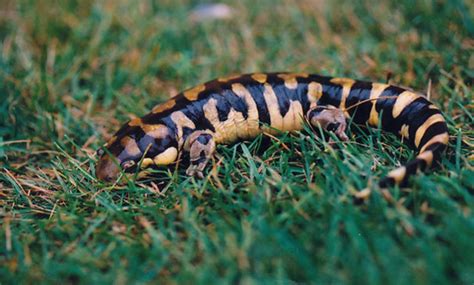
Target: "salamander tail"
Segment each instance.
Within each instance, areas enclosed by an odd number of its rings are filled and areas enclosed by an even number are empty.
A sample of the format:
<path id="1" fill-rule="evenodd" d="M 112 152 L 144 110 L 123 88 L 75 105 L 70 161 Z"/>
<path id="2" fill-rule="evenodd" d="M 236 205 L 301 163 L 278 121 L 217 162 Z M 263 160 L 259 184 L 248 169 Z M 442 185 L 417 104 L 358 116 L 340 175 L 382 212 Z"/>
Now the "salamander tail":
<path id="1" fill-rule="evenodd" d="M 445 150 L 447 146 L 449 138 L 446 122 L 444 120 L 431 123 L 434 121 L 432 117 L 437 115 L 434 115 L 426 119 L 426 126 L 423 124 L 425 131 L 422 135 L 420 140 L 414 143 L 419 143 L 418 150 L 419 148 L 419 153 L 415 159 L 400 167 L 390 171 L 386 177 L 379 181 L 379 185 L 381 188 L 385 188 L 396 185 L 402 186 L 407 186 L 410 177 L 420 171 L 424 171 L 429 168 L 438 165 L 441 155 Z"/>

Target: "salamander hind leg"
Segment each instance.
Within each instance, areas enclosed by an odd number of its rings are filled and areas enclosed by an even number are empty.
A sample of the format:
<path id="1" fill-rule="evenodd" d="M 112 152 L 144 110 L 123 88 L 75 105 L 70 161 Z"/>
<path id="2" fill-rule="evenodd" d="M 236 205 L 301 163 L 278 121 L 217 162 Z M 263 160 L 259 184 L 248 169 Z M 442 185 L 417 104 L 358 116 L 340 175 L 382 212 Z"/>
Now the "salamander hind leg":
<path id="1" fill-rule="evenodd" d="M 187 151 L 189 151 L 190 159 L 190 165 L 186 172 L 187 175 L 197 177 L 202 179 L 203 175 L 202 171 L 203 171 L 212 155 L 214 154 L 216 145 L 213 137 L 210 133 L 203 131 L 196 131 L 189 136 L 185 143 L 184 148 Z"/>
<path id="2" fill-rule="evenodd" d="M 343 141 L 349 140 L 345 132 L 347 126 L 346 119 L 342 110 L 337 108 L 333 106 L 327 105 L 329 106 L 317 106 L 310 109 L 307 114 L 307 118 L 311 125 L 315 127 L 320 127 L 327 131 L 333 132 Z"/>

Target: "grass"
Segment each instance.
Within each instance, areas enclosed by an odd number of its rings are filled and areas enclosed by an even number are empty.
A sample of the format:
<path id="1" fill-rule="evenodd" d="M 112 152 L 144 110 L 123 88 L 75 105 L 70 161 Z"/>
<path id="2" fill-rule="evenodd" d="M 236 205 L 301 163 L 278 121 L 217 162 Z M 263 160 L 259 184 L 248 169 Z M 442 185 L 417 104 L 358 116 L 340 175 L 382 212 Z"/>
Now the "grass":
<path id="1" fill-rule="evenodd" d="M 213 283 L 434 284 L 472 284 L 474 280 L 474 191 L 473 149 L 474 5 L 469 1 L 374 1 L 367 0 L 345 1 L 227 1 L 235 12 L 232 19 L 193 23 L 187 17 L 199 1 L 28 1 L 2 1 L 0 14 L 0 284 L 23 283 Z M 446 115 L 452 140 L 440 169 L 414 178 L 409 189 L 391 188 L 389 200 L 374 185 L 386 173 L 415 155 L 397 139 L 377 130 L 366 131 L 351 125 L 351 141 L 334 147 L 318 140 L 310 130 L 221 147 L 204 181 L 187 178 L 182 170 L 161 170 L 161 179 L 112 187 L 101 184 L 94 178 L 94 151 L 127 119 L 145 114 L 152 106 L 183 89 L 218 76 L 234 73 L 279 70 L 310 72 L 384 82 L 391 73 L 391 82 L 427 92 Z M 354 193 L 367 187 L 373 190 L 369 199 L 362 204 L 354 202 Z"/>

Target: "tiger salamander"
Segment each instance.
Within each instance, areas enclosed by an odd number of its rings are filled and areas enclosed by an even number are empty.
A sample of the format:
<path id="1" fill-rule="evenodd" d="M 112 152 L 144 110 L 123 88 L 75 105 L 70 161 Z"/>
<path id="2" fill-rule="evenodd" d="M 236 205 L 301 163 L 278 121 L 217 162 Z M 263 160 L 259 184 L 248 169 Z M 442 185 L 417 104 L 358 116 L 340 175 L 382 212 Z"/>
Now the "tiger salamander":
<path id="1" fill-rule="evenodd" d="M 416 158 L 403 166 L 389 172 L 387 176 L 378 182 L 381 187 L 406 184 L 408 178 L 419 170 L 425 170 L 438 161 L 441 154 L 447 146 L 449 137 L 446 121 L 439 109 L 423 95 L 404 88 L 386 84 L 300 73 L 255 73 L 216 79 L 187 90 L 153 108 L 151 112 L 140 118 L 132 119 L 120 128 L 117 133 L 105 144 L 106 152 L 102 148 L 98 152 L 100 158 L 96 167 L 96 175 L 100 180 L 111 181 L 116 180 L 121 172 L 134 172 L 153 165 L 168 165 L 176 162 L 182 152 L 188 152 L 190 159 L 190 167 L 186 170 L 187 175 L 202 177 L 202 172 L 215 151 L 217 144 L 229 144 L 238 141 L 251 139 L 264 132 L 274 134 L 280 131 L 296 131 L 302 129 L 305 120 L 314 127 L 319 127 L 332 132 L 342 140 L 348 139 L 345 133 L 346 122 L 350 117 L 354 123 L 377 127 L 401 137 L 407 144 L 418 151 Z"/>

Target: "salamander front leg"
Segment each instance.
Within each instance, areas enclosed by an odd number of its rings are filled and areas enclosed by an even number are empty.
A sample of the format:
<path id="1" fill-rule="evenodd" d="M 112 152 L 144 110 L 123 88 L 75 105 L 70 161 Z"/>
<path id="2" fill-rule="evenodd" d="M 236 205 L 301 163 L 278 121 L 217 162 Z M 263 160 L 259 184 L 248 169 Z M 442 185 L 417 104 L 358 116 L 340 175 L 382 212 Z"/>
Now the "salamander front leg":
<path id="1" fill-rule="evenodd" d="M 349 140 L 345 132 L 347 125 L 345 117 L 343 111 L 333 106 L 327 105 L 329 106 L 317 106 L 309 110 L 307 114 L 307 118 L 311 125 L 315 127 L 321 126 L 321 128 L 327 131 L 333 132 L 343 141 Z"/>
<path id="2" fill-rule="evenodd" d="M 206 166 L 209 160 L 214 153 L 215 149 L 215 142 L 212 134 L 202 131 L 198 131 L 191 134 L 186 141 L 184 146 L 185 150 L 189 151 L 190 157 L 190 165 L 185 173 L 189 176 L 193 176 L 197 177 L 201 179 L 204 177 L 202 172 Z"/>

